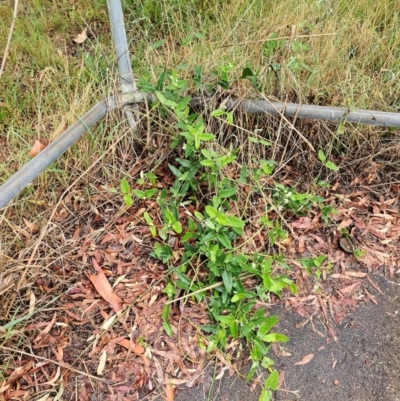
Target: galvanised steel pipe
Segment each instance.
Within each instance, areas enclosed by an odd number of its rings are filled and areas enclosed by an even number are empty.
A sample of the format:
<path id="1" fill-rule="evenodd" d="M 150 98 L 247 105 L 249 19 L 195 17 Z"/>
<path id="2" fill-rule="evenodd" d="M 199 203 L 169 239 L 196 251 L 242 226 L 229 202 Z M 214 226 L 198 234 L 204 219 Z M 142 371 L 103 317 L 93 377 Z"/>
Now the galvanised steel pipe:
<path id="1" fill-rule="evenodd" d="M 98 121 L 111 109 L 115 108 L 115 102 L 113 98 L 99 102 L 61 135 L 11 177 L 0 187 L 0 209 L 6 206 L 14 196 L 15 196 L 31 182 L 44 170 L 53 162 L 57 159 L 74 143 L 94 124 Z"/>
<path id="2" fill-rule="evenodd" d="M 135 92 L 137 89 L 131 65 L 129 53 L 129 49 L 126 34 L 123 14 L 120 0 L 107 0 L 107 4 L 112 33 L 113 40 L 118 67 L 121 88 L 123 93 Z"/>
<path id="3" fill-rule="evenodd" d="M 326 106 L 307 105 L 301 104 L 275 102 L 271 102 L 264 100 L 252 100 L 228 99 L 225 103 L 225 107 L 229 110 L 237 110 L 251 113 L 282 114 L 289 117 L 294 116 L 298 118 L 305 118 L 332 121 L 344 121 L 353 123 L 375 125 L 389 127 L 400 127 L 400 113 L 385 112 L 369 110 L 356 110 L 350 111 L 349 109 Z"/>
<path id="4" fill-rule="evenodd" d="M 52 163 L 57 159 L 71 146 L 92 126 L 106 115 L 110 111 L 125 105 L 140 103 L 146 100 L 153 101 L 153 96 L 136 92 L 134 93 L 127 93 L 123 94 L 118 97 L 111 97 L 101 101 L 92 108 L 62 134 L 6 181 L 0 188 L 0 209 L 4 208 L 10 201 Z"/>
<path id="5" fill-rule="evenodd" d="M 388 127 L 395 127 L 400 128 L 400 113 L 387 112 L 368 110 L 355 110 L 351 111 L 348 109 L 335 107 L 276 102 L 265 100 L 252 100 L 233 98 L 228 98 L 219 103 L 221 106 L 215 103 L 215 98 L 211 97 L 194 97 L 189 104 L 192 107 L 206 107 L 211 104 L 214 108 L 223 107 L 228 111 L 238 111 L 257 114 L 282 115 L 289 117 L 305 118 L 338 122 L 341 121 L 359 124 L 364 124 Z M 133 102 L 140 102 L 145 100 L 148 102 L 154 102 L 158 100 L 154 95 L 145 93 L 138 92 L 132 99 Z"/>
<path id="6" fill-rule="evenodd" d="M 111 28 L 115 52 L 118 65 L 118 71 L 120 79 L 120 85 L 122 93 L 131 93 L 137 91 L 137 88 L 134 77 L 131 64 L 128 43 L 125 28 L 124 19 L 121 2 L 120 0 L 107 0 L 107 4 Z M 131 128 L 136 128 L 135 119 L 133 114 L 129 107 L 125 107 L 125 114 Z"/>
<path id="7" fill-rule="evenodd" d="M 77 121 L 16 173 L 7 180 L 4 184 L 0 186 L 0 209 L 4 208 L 9 202 L 53 162 L 57 159 L 71 146 L 92 126 L 101 119 L 109 112 L 121 106 L 138 103 L 145 101 L 153 101 L 153 96 L 136 92 L 137 93 L 127 93 L 123 94 L 118 97 L 111 97 L 101 101 L 93 107 Z"/>

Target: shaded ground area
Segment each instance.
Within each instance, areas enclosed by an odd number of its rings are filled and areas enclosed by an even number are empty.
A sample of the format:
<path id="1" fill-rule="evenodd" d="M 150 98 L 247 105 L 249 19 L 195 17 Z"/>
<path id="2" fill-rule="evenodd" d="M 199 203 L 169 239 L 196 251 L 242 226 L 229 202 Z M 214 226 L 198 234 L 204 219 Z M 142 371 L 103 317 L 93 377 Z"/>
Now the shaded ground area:
<path id="1" fill-rule="evenodd" d="M 284 373 L 286 389 L 298 390 L 298 396 L 284 391 L 277 391 L 276 399 L 282 401 L 298 399 L 305 400 L 374 400 L 396 401 L 400 399 L 400 332 L 399 328 L 400 294 L 399 280 L 391 281 L 382 278 L 377 282 L 385 295 L 376 294 L 379 305 L 371 303 L 362 307 L 356 312 L 346 317 L 337 332 L 338 336 L 337 340 L 327 343 L 326 339 L 317 334 L 309 323 L 303 327 L 302 319 L 293 314 L 281 314 L 280 330 L 290 336 L 288 349 L 292 356 L 285 358 L 280 358 L 277 362 L 279 370 Z M 302 366 L 293 365 L 309 354 L 315 354 L 314 358 L 307 364 Z M 323 331 L 321 323 L 315 323 L 315 329 Z"/>
<path id="2" fill-rule="evenodd" d="M 252 392 L 244 379 L 236 376 L 232 377 L 224 377 L 221 381 L 215 382 L 212 388 L 209 392 L 204 391 L 204 389 L 199 387 L 195 389 L 183 389 L 178 392 L 175 398 L 176 401 L 203 400 L 237 401 L 241 400 L 252 401 L 258 401 L 260 393 L 260 388 Z"/>
<path id="3" fill-rule="evenodd" d="M 275 394 L 275 400 L 280 401 L 303 400 L 346 400 L 395 401 L 400 400 L 400 332 L 399 328 L 400 312 L 400 280 L 390 280 L 373 277 L 384 295 L 375 290 L 375 294 L 378 304 L 368 303 L 346 317 L 340 326 L 336 327 L 337 341 L 332 340 L 326 335 L 327 331 L 323 323 L 317 319 L 314 320 L 314 329 L 311 323 L 295 313 L 285 311 L 283 306 L 276 307 L 273 313 L 281 317 L 278 330 L 290 337 L 290 341 L 281 352 L 272 356 L 280 373 L 281 387 Z M 178 389 L 176 400 L 182 401 L 197 400 L 245 400 L 249 401 L 258 400 L 260 388 L 252 392 L 243 378 L 225 376 L 219 381 L 215 381 L 209 394 L 203 389 L 210 384 L 193 389 Z M 294 365 L 313 353 L 314 357 L 305 365 Z"/>

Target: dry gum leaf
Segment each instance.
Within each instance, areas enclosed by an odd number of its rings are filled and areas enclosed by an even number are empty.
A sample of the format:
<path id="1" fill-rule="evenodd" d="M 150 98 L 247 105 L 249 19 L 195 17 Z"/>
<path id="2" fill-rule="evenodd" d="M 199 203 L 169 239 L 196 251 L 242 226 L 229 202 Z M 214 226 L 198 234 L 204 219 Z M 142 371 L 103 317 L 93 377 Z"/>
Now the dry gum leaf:
<path id="1" fill-rule="evenodd" d="M 143 355 L 145 351 L 144 347 L 138 344 L 132 343 L 127 339 L 124 339 L 120 341 L 119 340 L 118 344 L 129 350 L 130 349 L 132 349 L 132 352 L 137 355 Z"/>
<path id="2" fill-rule="evenodd" d="M 315 354 L 310 354 L 306 356 L 300 361 L 295 363 L 294 365 L 304 365 L 308 363 L 314 358 Z"/>
<path id="3" fill-rule="evenodd" d="M 106 364 L 107 358 L 107 354 L 105 350 L 104 350 L 101 355 L 99 362 L 99 364 L 97 370 L 97 375 L 102 376 L 103 374 L 104 369 Z"/>
<path id="4" fill-rule="evenodd" d="M 98 274 L 96 275 L 86 274 L 96 289 L 103 299 L 107 301 L 117 313 L 122 310 L 122 301 L 119 297 L 113 290 L 107 278 L 95 259 L 93 257 L 92 262 L 94 267 Z"/>
<path id="5" fill-rule="evenodd" d="M 302 217 L 297 221 L 295 221 L 291 223 L 293 228 L 304 229 L 309 229 L 313 227 L 312 222 L 312 220 L 308 217 Z"/>
<path id="6" fill-rule="evenodd" d="M 167 384 L 165 390 L 164 400 L 167 401 L 174 401 L 175 390 L 173 386 L 171 384 Z"/>
<path id="7" fill-rule="evenodd" d="M 76 36 L 73 40 L 75 43 L 80 44 L 84 42 L 87 38 L 87 29 L 85 28 L 81 33 Z"/>
<path id="8" fill-rule="evenodd" d="M 36 140 L 29 153 L 30 157 L 34 157 L 42 151 L 47 146 L 47 142 L 43 139 L 39 139 L 41 140 Z"/>

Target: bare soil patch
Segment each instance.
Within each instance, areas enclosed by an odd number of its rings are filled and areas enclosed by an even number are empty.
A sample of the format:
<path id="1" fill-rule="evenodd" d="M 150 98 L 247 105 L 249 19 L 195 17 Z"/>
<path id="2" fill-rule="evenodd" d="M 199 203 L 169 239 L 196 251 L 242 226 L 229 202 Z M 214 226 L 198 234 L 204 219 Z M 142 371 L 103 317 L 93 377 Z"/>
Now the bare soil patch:
<path id="1" fill-rule="evenodd" d="M 317 320 L 314 328 L 292 313 L 278 313 L 281 317 L 279 328 L 291 338 L 286 348 L 292 356 L 275 358 L 278 367 L 284 380 L 280 390 L 276 394 L 276 400 L 282 401 L 297 400 L 333 400 L 344 399 L 358 401 L 364 400 L 379 401 L 397 401 L 400 396 L 400 338 L 399 331 L 400 295 L 400 284 L 399 275 L 393 280 L 375 276 L 374 280 L 383 294 L 372 288 L 378 304 L 370 302 L 347 316 L 337 328 L 337 340 L 330 340 L 319 334 L 324 331 L 324 325 Z M 314 358 L 307 364 L 302 366 L 294 365 L 308 354 L 314 354 Z M 285 389 L 293 391 L 287 393 Z"/>
<path id="2" fill-rule="evenodd" d="M 289 336 L 290 340 L 283 351 L 271 355 L 280 374 L 281 385 L 274 395 L 274 399 L 278 401 L 309 400 L 332 400 L 344 399 L 358 401 L 366 400 L 377 401 L 398 401 L 400 396 L 400 348 L 399 324 L 400 304 L 400 277 L 390 280 L 374 275 L 374 280 L 384 295 L 371 286 L 371 291 L 379 302 L 365 304 L 355 311 L 348 314 L 340 325 L 335 326 L 337 337 L 335 341 L 330 338 L 323 322 L 317 316 L 313 324 L 292 311 L 287 311 L 282 304 L 273 308 L 273 314 L 280 316 L 279 331 Z M 253 389 L 240 377 L 226 373 L 218 380 L 212 379 L 223 372 L 223 366 L 214 371 L 210 369 L 205 373 L 204 383 L 193 388 L 179 387 L 175 399 L 179 401 L 200 400 L 226 400 L 239 401 L 245 399 L 249 401 L 258 401 L 260 393 L 260 386 Z M 306 365 L 294 365 L 311 355 L 315 355 Z M 242 372 L 246 373 L 246 367 Z"/>

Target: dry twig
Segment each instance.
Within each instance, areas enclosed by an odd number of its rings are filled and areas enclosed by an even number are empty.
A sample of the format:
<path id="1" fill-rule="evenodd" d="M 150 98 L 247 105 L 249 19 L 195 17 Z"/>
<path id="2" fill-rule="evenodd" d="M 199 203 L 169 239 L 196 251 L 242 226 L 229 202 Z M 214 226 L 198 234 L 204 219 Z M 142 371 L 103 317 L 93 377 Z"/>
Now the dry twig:
<path id="1" fill-rule="evenodd" d="M 17 11 L 19 2 L 19 0 L 15 0 L 13 13 L 13 17 L 7 41 L 1 66 L 0 67 L 0 77 L 1 77 L 4 71 L 6 59 L 7 57 L 11 41 L 12 35 L 14 28 L 17 15 Z"/>

